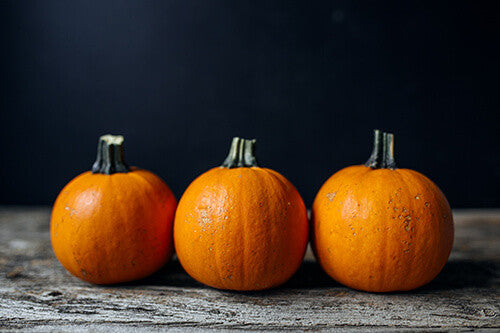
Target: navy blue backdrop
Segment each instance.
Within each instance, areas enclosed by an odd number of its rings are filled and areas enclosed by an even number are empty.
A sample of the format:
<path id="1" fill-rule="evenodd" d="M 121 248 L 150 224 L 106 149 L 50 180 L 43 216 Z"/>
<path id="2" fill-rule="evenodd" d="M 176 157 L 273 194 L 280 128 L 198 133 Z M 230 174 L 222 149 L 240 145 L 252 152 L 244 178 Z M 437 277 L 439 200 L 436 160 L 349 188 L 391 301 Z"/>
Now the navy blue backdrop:
<path id="1" fill-rule="evenodd" d="M 195 176 L 224 161 L 232 136 L 257 137 L 260 164 L 281 172 L 297 186 L 309 206 L 322 183 L 334 172 L 343 167 L 364 162 L 370 154 L 373 128 L 394 131 L 396 139 L 396 159 L 399 165 L 424 172 L 442 188 L 453 207 L 499 207 L 498 109 L 498 11 L 488 2 L 466 1 L 148 1 L 12 1 L 0 2 L 1 65 L 0 80 L 0 204 L 51 204 L 65 183 L 92 165 L 98 136 L 106 133 L 123 134 L 126 139 L 126 158 L 129 163 L 152 170 L 164 178 L 178 197 Z"/>

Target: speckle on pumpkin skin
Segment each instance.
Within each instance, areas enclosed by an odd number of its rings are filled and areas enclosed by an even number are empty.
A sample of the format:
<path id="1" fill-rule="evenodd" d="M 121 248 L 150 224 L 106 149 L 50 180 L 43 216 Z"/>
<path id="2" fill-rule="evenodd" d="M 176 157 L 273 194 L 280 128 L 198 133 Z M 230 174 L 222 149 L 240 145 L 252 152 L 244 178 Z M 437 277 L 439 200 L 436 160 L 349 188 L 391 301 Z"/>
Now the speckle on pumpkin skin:
<path id="1" fill-rule="evenodd" d="M 430 203 L 429 202 L 425 202 L 425 206 L 428 207 L 430 206 Z"/>
<path id="2" fill-rule="evenodd" d="M 72 216 L 76 213 L 78 212 L 74 209 L 69 208 L 71 207 L 66 206 L 65 209 L 66 210 L 70 212 L 70 216 Z"/>
<path id="3" fill-rule="evenodd" d="M 330 202 L 333 201 L 333 200 L 337 193 L 337 191 L 329 193 L 327 193 L 326 196 Z"/>

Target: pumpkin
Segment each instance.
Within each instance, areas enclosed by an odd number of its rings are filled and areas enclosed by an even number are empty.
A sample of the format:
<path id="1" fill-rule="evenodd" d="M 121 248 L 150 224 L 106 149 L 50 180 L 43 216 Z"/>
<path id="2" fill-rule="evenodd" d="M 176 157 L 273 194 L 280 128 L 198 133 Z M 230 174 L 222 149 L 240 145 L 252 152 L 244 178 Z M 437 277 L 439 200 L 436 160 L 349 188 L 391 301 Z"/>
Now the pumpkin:
<path id="1" fill-rule="evenodd" d="M 156 175 L 146 170 L 127 166 L 123 159 L 123 136 L 104 135 L 99 139 L 97 159 L 91 171 L 79 175 L 65 186 L 55 201 L 51 218 L 51 239 L 54 252 L 61 264 L 73 275 L 83 280 L 96 284 L 110 284 L 131 281 L 148 276 L 164 265 L 173 253 L 173 241 L 172 230 L 176 201 L 169 187 Z"/>
<path id="2" fill-rule="evenodd" d="M 428 178 L 422 174 L 409 169 L 397 169 L 393 154 L 393 134 L 376 131 L 374 149 L 370 158 L 365 165 L 350 166 L 337 172 L 326 181 L 315 198 L 312 211 L 313 247 L 317 259 L 325 271 L 335 280 L 354 289 L 373 292 L 386 292 L 411 290 L 426 284 L 435 278 L 447 261 L 453 244 L 454 230 L 452 214 L 446 198 L 437 186 Z"/>
<path id="3" fill-rule="evenodd" d="M 304 202 L 295 187 L 284 177 L 276 171 L 258 166 L 255 155 L 255 140 L 249 140 L 234 138 L 227 158 L 222 165 L 206 172 L 193 181 L 186 190 L 179 202 L 174 224 L 174 240 L 176 252 L 180 263 L 189 275 L 198 281 L 209 286 L 220 289 L 245 291 L 266 289 L 278 286 L 287 281 L 298 269 L 303 259 L 308 239 L 308 219 Z"/>

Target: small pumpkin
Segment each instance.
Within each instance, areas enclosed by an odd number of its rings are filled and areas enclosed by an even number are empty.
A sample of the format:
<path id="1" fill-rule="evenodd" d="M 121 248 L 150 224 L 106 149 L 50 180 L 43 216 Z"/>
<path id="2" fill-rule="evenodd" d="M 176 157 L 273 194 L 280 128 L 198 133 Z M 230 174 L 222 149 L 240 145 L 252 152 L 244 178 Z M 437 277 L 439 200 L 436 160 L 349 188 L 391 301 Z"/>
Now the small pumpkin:
<path id="1" fill-rule="evenodd" d="M 234 138 L 227 158 L 221 166 L 211 169 L 194 180 L 186 190 L 179 202 L 174 224 L 174 240 L 176 252 L 180 263 L 190 276 L 198 281 L 214 288 L 245 291 L 265 289 L 275 287 L 285 282 L 294 274 L 301 264 L 308 240 L 308 222 L 306 209 L 303 200 L 296 189 L 287 179 L 277 172 L 257 165 L 255 154 L 255 140 L 249 140 Z"/>
<path id="2" fill-rule="evenodd" d="M 393 157 L 393 134 L 375 131 L 374 151 L 365 165 L 350 166 L 337 172 L 322 186 L 315 199 L 312 210 L 313 236 L 313 246 L 316 257 L 325 271 L 338 282 L 355 289 L 373 292 L 405 291 L 417 288 L 433 280 L 442 269 L 448 258 L 453 244 L 454 230 L 452 214 L 446 198 L 437 186 L 425 176 L 413 170 L 397 168 Z"/>
<path id="3" fill-rule="evenodd" d="M 173 241 L 172 230 L 176 201 L 169 187 L 156 175 L 146 170 L 127 166 L 123 159 L 123 136 L 106 135 L 99 138 L 97 159 L 90 171 L 79 175 L 66 185 L 57 198 L 54 205 L 51 218 L 51 239 L 54 252 L 61 264 L 73 275 L 83 280 L 97 284 L 110 284 L 131 281 L 148 276 L 164 265 L 171 257 L 173 250 Z"/>

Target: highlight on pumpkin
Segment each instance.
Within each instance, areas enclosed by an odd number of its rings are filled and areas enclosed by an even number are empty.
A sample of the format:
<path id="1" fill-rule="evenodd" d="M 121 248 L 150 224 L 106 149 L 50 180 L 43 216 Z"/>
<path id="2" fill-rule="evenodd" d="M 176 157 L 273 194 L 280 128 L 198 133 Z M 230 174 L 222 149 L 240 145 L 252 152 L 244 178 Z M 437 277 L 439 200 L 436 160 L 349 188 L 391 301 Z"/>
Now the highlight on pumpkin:
<path id="1" fill-rule="evenodd" d="M 137 168 L 130 168 L 124 161 L 123 136 L 106 135 L 99 138 L 96 160 L 92 167 L 92 171 L 88 171 L 76 177 L 65 186 L 54 203 L 51 219 L 51 239 L 54 252 L 59 261 L 70 273 L 83 280 L 97 284 L 110 284 L 131 281 L 146 277 L 159 269 L 171 258 L 173 251 L 173 243 L 172 228 L 176 202 L 172 192 L 162 179 L 149 171 Z"/>
<path id="2" fill-rule="evenodd" d="M 374 130 L 374 149 L 366 164 L 347 167 L 335 173 L 323 184 L 314 201 L 312 211 L 312 244 L 317 259 L 327 274 L 337 281 L 352 288 L 366 291 L 379 292 L 401 291 L 414 289 L 424 285 L 434 279 L 446 263 L 452 248 L 454 233 L 452 213 L 446 197 L 434 183 L 422 174 L 410 169 L 397 168 L 394 159 L 394 134 Z"/>
<path id="3" fill-rule="evenodd" d="M 287 179 L 277 172 L 257 165 L 256 150 L 256 141 L 238 138 L 234 138 L 228 155 L 221 167 L 215 167 L 196 178 L 188 187 L 179 202 L 174 223 L 174 236 L 176 253 L 181 264 L 188 274 L 198 281 L 214 288 L 233 290 L 260 290 L 275 287 L 284 283 L 296 272 L 302 261 L 308 240 L 308 221 L 305 205 L 298 191 Z"/>

